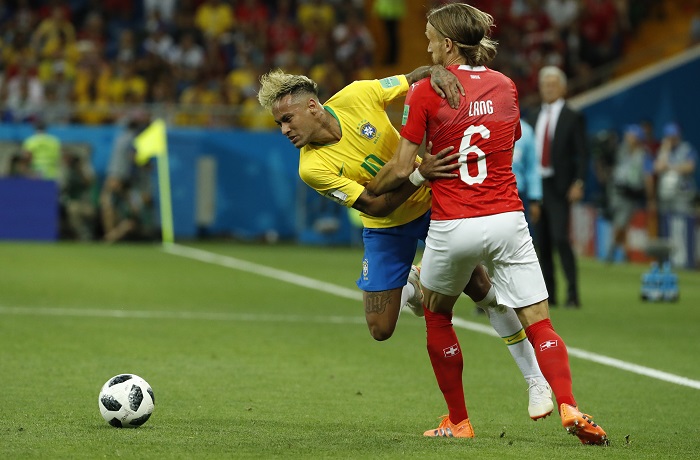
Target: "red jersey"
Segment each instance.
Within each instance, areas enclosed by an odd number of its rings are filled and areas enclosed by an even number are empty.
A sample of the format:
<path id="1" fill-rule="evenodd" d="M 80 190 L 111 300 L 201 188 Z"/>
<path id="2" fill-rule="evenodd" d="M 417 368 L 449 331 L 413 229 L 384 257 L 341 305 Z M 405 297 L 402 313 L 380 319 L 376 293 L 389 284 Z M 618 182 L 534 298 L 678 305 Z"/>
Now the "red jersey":
<path id="1" fill-rule="evenodd" d="M 418 145 L 423 141 L 424 133 L 433 144 L 432 152 L 436 153 L 449 146 L 455 147 L 452 153 L 461 152 L 459 178 L 435 180 L 431 183 L 433 198 L 431 219 L 446 220 L 490 215 L 524 210 L 517 191 L 516 180 L 511 168 L 514 142 L 521 137 L 517 89 L 511 79 L 500 73 L 484 67 L 473 67 L 462 65 L 447 68 L 458 77 L 466 91 L 466 100 L 462 100 L 458 109 L 453 109 L 432 90 L 428 78 L 412 85 L 406 98 L 401 136 Z"/>

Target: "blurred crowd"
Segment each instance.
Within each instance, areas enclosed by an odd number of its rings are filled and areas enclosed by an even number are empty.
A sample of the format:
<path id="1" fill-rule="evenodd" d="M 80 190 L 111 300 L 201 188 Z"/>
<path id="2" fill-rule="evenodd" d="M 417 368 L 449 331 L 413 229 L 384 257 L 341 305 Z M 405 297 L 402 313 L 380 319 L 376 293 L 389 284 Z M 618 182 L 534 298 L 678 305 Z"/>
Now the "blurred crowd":
<path id="1" fill-rule="evenodd" d="M 569 88 L 570 92 L 579 92 L 607 80 L 614 69 L 605 68 L 623 55 L 625 39 L 633 35 L 642 21 L 650 16 L 660 14 L 661 2 L 652 0 L 517 0 L 489 1 L 476 1 L 484 8 L 490 8 L 497 21 L 495 37 L 499 42 L 499 53 L 492 66 L 506 74 L 515 82 L 521 95 L 535 95 L 537 90 L 537 79 L 539 68 L 550 65 L 558 67 L 565 71 L 571 81 Z"/>
<path id="2" fill-rule="evenodd" d="M 70 238 L 115 240 L 153 237 L 155 227 L 150 165 L 134 166 L 132 139 L 152 118 L 161 117 L 176 126 L 237 127 L 250 130 L 275 129 L 275 122 L 258 104 L 259 76 L 274 67 L 307 75 L 319 83 L 322 101 L 355 79 L 384 77 L 378 71 L 406 72 L 399 58 L 401 43 L 397 27 L 408 11 L 407 0 L 0 0 L 0 122 L 34 123 L 37 132 L 22 147 L 22 154 L 13 156 L 9 174 L 58 180 L 61 191 L 62 234 Z M 641 21 L 663 15 L 663 2 L 651 0 L 475 0 L 469 3 L 492 14 L 496 22 L 494 37 L 500 42 L 498 55 L 491 67 L 507 74 L 517 83 L 523 109 L 538 102 L 538 71 L 545 66 L 557 66 L 570 76 L 569 96 L 607 79 L 609 66 L 622 56 L 624 41 L 635 33 Z M 683 140 L 678 124 L 664 127 L 664 139 L 656 142 L 649 122 L 624 128 L 622 136 L 606 132 L 597 139 L 593 161 L 602 192 L 597 199 L 615 226 L 615 245 L 623 247 L 630 216 L 636 208 L 687 213 L 694 206 L 697 151 Z M 124 130 L 114 143 L 104 182 L 90 169 L 89 152 L 67 151 L 56 138 L 46 133 L 44 127 L 71 123 L 90 125 L 119 123 Z M 700 41 L 700 7 L 692 18 L 690 44 Z M 369 14 L 376 14 L 387 35 L 376 38 L 370 30 Z M 425 9 L 443 4 L 445 0 L 426 2 Z"/>
<path id="3" fill-rule="evenodd" d="M 64 143 L 56 136 L 47 131 L 46 123 L 40 118 L 33 123 L 34 133 L 25 139 L 17 153 L 12 154 L 7 176 L 16 179 L 39 179 L 56 182 L 59 215 L 58 224 L 58 236 L 62 239 L 85 241 L 101 240 L 110 243 L 126 240 L 132 241 L 153 240 L 157 233 L 157 222 L 155 217 L 153 161 L 137 162 L 134 140 L 150 123 L 150 116 L 144 111 L 134 111 L 125 119 L 120 131 L 112 143 L 109 161 L 103 178 L 96 174 L 91 159 L 91 148 L 85 143 Z"/>
<path id="4" fill-rule="evenodd" d="M 304 73 L 320 83 L 324 98 L 355 79 L 382 77 L 374 74 L 377 65 L 397 63 L 397 45 L 390 37 L 390 56 L 377 57 L 376 40 L 368 26 L 368 15 L 374 10 L 395 36 L 397 23 L 406 11 L 405 0 L 10 0 L 0 0 L 0 102 L 3 122 L 27 122 L 40 113 L 49 125 L 64 123 L 101 124 L 116 122 L 134 104 L 149 104 L 151 113 L 177 125 L 234 126 L 250 129 L 267 129 L 275 126 L 270 117 L 259 108 L 255 98 L 261 73 L 278 66 L 292 73 Z M 539 67 L 555 64 L 576 77 L 592 75 L 592 70 L 620 57 L 625 36 L 644 18 L 653 13 L 654 0 L 479 0 L 471 2 L 496 17 L 495 37 L 500 41 L 499 54 L 492 67 L 507 73 L 518 84 L 521 94 L 535 94 Z M 393 10 L 393 17 L 382 17 L 388 3 Z M 444 2 L 434 0 L 425 6 L 435 6 Z"/>
<path id="5" fill-rule="evenodd" d="M 365 24 L 363 2 L 309 0 L 305 1 L 283 0 L 74 0 L 64 1 L 0 0 L 0 71 L 0 95 L 3 121 L 29 121 L 42 111 L 45 123 L 105 124 L 113 122 L 135 104 L 149 104 L 153 115 L 166 115 L 174 124 L 210 126 L 235 125 L 251 129 L 269 127 L 271 120 L 259 110 L 255 97 L 259 75 L 272 66 L 310 74 L 330 94 L 354 78 L 361 78 L 372 63 L 373 39 Z"/>
<path id="6" fill-rule="evenodd" d="M 670 213 L 684 215 L 700 215 L 700 196 L 696 179 L 699 158 L 697 148 L 684 139 L 682 127 L 677 122 L 668 122 L 663 126 L 661 139 L 654 137 L 654 126 L 647 118 L 635 124 L 626 125 L 620 132 L 600 132 L 593 143 L 593 166 L 596 180 L 600 186 L 598 196 L 594 198 L 603 215 L 612 225 L 612 238 L 605 257 L 610 261 L 626 259 L 629 251 L 628 234 L 633 216 L 640 209 L 648 212 L 647 229 L 651 238 L 659 234 L 659 218 Z"/>

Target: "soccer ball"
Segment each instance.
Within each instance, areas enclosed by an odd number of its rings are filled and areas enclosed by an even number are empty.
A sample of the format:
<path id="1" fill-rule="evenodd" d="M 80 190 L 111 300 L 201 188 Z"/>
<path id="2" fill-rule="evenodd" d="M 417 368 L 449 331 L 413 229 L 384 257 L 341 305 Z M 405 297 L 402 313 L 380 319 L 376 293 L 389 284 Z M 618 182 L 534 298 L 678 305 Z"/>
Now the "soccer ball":
<path id="1" fill-rule="evenodd" d="M 142 378 L 133 374 L 120 374 L 109 379 L 103 386 L 99 393 L 98 404 L 101 415 L 111 425 L 115 427 L 138 427 L 144 424 L 150 417 L 154 409 L 154 394 L 149 384 Z"/>

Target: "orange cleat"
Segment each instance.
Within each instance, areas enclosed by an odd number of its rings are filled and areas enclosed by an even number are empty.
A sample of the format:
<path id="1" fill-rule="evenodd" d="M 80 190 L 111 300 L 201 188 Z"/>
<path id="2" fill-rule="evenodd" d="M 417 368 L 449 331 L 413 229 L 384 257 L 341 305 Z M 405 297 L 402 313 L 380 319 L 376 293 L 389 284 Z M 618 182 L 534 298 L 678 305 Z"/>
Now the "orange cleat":
<path id="1" fill-rule="evenodd" d="M 474 438 L 474 431 L 468 418 L 457 424 L 453 424 L 450 420 L 448 415 L 444 415 L 440 424 L 436 429 L 432 429 L 424 432 L 424 436 L 433 437 L 446 437 L 469 438 Z"/>
<path id="2" fill-rule="evenodd" d="M 569 434 L 577 436 L 583 444 L 594 445 L 609 445 L 606 433 L 601 427 L 593 422 L 591 416 L 582 413 L 576 407 L 563 403 L 560 406 L 560 413 L 562 420 L 562 424 Z"/>

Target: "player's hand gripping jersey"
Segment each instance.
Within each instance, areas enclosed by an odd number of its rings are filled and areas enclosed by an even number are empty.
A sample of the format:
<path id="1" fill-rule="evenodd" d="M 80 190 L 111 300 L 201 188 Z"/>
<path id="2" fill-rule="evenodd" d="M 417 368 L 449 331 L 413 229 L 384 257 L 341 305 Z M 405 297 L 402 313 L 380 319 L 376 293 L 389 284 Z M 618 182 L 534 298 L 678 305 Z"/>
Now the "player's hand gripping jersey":
<path id="1" fill-rule="evenodd" d="M 337 119 L 343 132 L 339 142 L 328 145 L 309 144 L 300 149 L 299 175 L 304 182 L 321 194 L 350 208 L 362 192 L 365 186 L 392 157 L 399 143 L 399 135 L 386 114 L 385 108 L 392 100 L 404 96 L 409 88 L 404 74 L 379 80 L 358 81 L 349 85 L 330 98 L 324 105 L 325 109 Z M 364 226 L 370 228 L 381 228 L 394 227 L 415 220 L 430 209 L 430 191 L 422 187 L 387 217 L 380 218 L 361 214 Z M 432 90 L 428 81 L 427 88 Z"/>
<path id="2" fill-rule="evenodd" d="M 520 137 L 519 111 L 516 87 L 512 81 L 501 73 L 486 68 L 461 65 L 447 68 L 457 76 L 467 92 L 466 100 L 462 101 L 458 109 L 453 109 L 433 91 L 428 80 L 422 80 L 412 86 L 408 93 L 404 110 L 404 125 L 400 134 L 412 143 L 421 144 L 425 133 L 428 141 L 433 141 L 433 152 L 438 152 L 449 146 L 455 146 L 454 152 L 460 152 L 459 178 L 437 180 L 432 183 L 433 202 L 431 218 L 436 221 L 490 215 L 524 209 L 517 190 L 515 177 L 511 168 L 514 142 Z"/>

